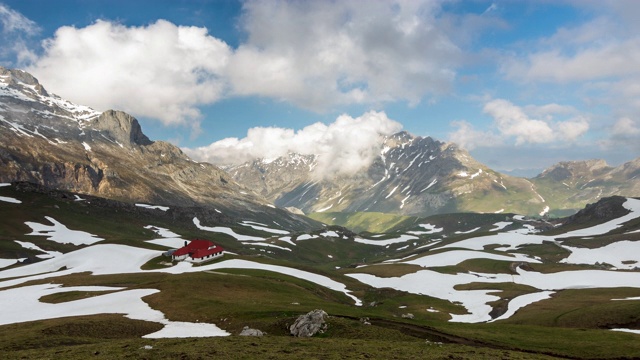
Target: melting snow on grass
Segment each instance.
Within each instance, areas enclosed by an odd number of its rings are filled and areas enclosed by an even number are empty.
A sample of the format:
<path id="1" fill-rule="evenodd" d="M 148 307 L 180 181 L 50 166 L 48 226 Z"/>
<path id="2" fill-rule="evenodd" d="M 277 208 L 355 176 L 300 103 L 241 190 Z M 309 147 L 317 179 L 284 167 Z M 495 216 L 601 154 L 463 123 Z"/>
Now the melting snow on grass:
<path id="1" fill-rule="evenodd" d="M 434 225 L 430 224 L 420 224 L 419 226 L 425 229 L 425 231 L 408 231 L 409 234 L 418 235 L 435 234 L 443 231 L 443 228 L 439 228 Z"/>
<path id="2" fill-rule="evenodd" d="M 491 320 L 489 313 L 492 309 L 487 303 L 500 299 L 495 294 L 498 290 L 490 290 L 491 286 L 487 285 L 487 290 L 455 290 L 456 285 L 472 283 L 513 283 L 526 285 L 539 289 L 539 292 L 518 296 L 510 301 L 507 312 L 495 320 L 505 319 L 514 314 L 517 310 L 534 302 L 549 298 L 554 291 L 566 289 L 629 287 L 640 288 L 640 276 L 634 272 L 624 272 L 597 270 L 567 271 L 548 274 L 526 271 L 518 267 L 517 275 L 469 273 L 445 274 L 429 270 L 424 270 L 398 277 L 382 278 L 367 274 L 347 274 L 362 282 L 378 288 L 388 287 L 403 291 L 431 296 L 462 304 L 469 313 L 462 315 L 451 314 L 453 322 L 481 322 Z M 452 266 L 469 259 L 484 258 L 505 261 L 523 261 L 531 263 L 540 262 L 521 254 L 498 255 L 480 251 L 489 245 L 503 245 L 496 251 L 505 251 L 514 250 L 525 244 L 542 244 L 544 240 L 558 244 L 555 238 L 574 236 L 589 236 L 606 233 L 637 217 L 640 206 L 640 200 L 628 199 L 624 206 L 633 212 L 600 225 L 552 237 L 528 234 L 522 231 L 513 231 L 459 241 L 439 248 L 464 248 L 469 250 L 454 250 L 421 257 L 404 262 L 425 267 Z M 598 262 L 607 262 L 621 269 L 630 269 L 635 267 L 640 259 L 640 242 L 622 241 L 596 249 L 565 247 L 573 253 L 562 262 L 594 264 Z M 495 226 L 510 225 L 507 223 L 499 223 Z"/>
<path id="3" fill-rule="evenodd" d="M 491 320 L 489 313 L 493 309 L 487 304 L 500 298 L 494 295 L 499 290 L 455 290 L 456 285 L 472 283 L 513 283 L 531 286 L 541 290 L 552 291 L 566 289 L 631 287 L 640 288 L 640 277 L 637 273 L 594 270 L 568 271 L 549 274 L 543 274 L 535 272 L 528 272 L 518 268 L 518 275 L 504 274 L 461 273 L 453 275 L 441 273 L 429 270 L 424 270 L 398 277 L 383 278 L 368 274 L 346 274 L 366 284 L 379 288 L 390 287 L 398 290 L 440 298 L 455 303 L 459 303 L 467 309 L 468 313 L 463 315 L 451 314 L 451 322 L 483 322 Z M 546 294 L 541 293 L 521 298 L 512 305 L 513 313 L 518 308 L 546 298 Z"/>
<path id="4" fill-rule="evenodd" d="M 480 229 L 480 227 L 476 227 L 476 228 L 466 231 L 456 231 L 455 234 L 468 234 L 476 231 Z"/>
<path id="5" fill-rule="evenodd" d="M 165 211 L 166 212 L 170 208 L 165 206 L 151 205 L 139 203 L 134 204 L 138 207 L 141 207 L 149 209 L 155 209 L 163 211 Z"/>
<path id="6" fill-rule="evenodd" d="M 578 264 L 587 264 L 606 263 L 611 265 L 618 269 L 626 269 L 630 270 L 640 266 L 640 241 L 619 241 L 600 248 L 591 249 L 587 248 L 579 248 L 564 246 L 563 247 L 572 252 L 568 257 L 560 261 L 561 263 Z"/>
<path id="7" fill-rule="evenodd" d="M 556 292 L 550 291 L 543 291 L 539 292 L 521 295 L 514 298 L 508 303 L 508 308 L 506 312 L 502 315 L 490 321 L 491 322 L 506 319 L 510 317 L 515 314 L 517 310 L 535 302 L 548 299 Z"/>
<path id="8" fill-rule="evenodd" d="M 11 197 L 0 196 L 0 201 L 9 203 L 20 204 L 23 202 L 19 200 Z"/>
<path id="9" fill-rule="evenodd" d="M 165 325 L 163 330 L 144 336 L 150 338 L 171 337 L 222 336 L 229 334 L 212 324 L 179 322 L 168 321 L 161 312 L 151 309 L 141 298 L 156 293 L 157 289 L 142 289 L 126 290 L 110 287 L 78 287 L 62 288 L 58 285 L 45 284 L 7 289 L 0 292 L 0 307 L 16 310 L 4 315 L 0 320 L 0 324 L 4 324 L 62 317 L 87 315 L 103 313 L 124 313 L 128 318 L 158 322 Z M 173 267 L 150 271 L 140 270 L 141 266 L 162 252 L 115 244 L 103 244 L 80 249 L 54 258 L 26 266 L 0 271 L 0 279 L 16 278 L 0 282 L 0 288 L 7 288 L 33 280 L 43 279 L 83 272 L 89 272 L 95 275 L 155 272 L 161 272 L 175 274 L 221 269 L 255 269 L 280 273 L 315 283 L 335 291 L 341 292 L 353 300 L 358 307 L 363 303 L 348 291 L 345 285 L 322 275 L 282 266 L 263 264 L 242 260 L 229 260 L 207 265 L 195 267 L 188 263 L 182 262 Z M 66 291 L 117 291 L 108 294 L 57 304 L 48 304 L 39 302 L 39 298 L 46 295 Z"/>
<path id="10" fill-rule="evenodd" d="M 62 253 L 57 251 L 48 251 L 44 250 L 36 245 L 32 243 L 15 240 L 16 244 L 17 243 L 24 248 L 39 251 L 45 253 L 45 254 L 36 255 L 36 257 L 43 259 L 46 259 L 59 256 L 63 254 Z"/>
<path id="11" fill-rule="evenodd" d="M 198 337 L 225 336 L 230 334 L 212 324 L 200 323 L 177 322 L 169 321 L 162 312 L 153 309 L 141 298 L 159 292 L 155 289 L 145 289 L 123 290 L 123 288 L 95 286 L 62 287 L 56 284 L 42 284 L 11 289 L 0 292 L 0 307 L 13 310 L 0 317 L 0 325 L 64 317 L 89 315 L 109 313 L 122 314 L 131 319 L 155 322 L 165 325 L 160 331 L 142 336 L 146 338 L 181 337 Z M 53 304 L 39 302 L 40 298 L 47 295 L 72 291 L 90 292 L 95 291 L 114 291 L 110 293 L 83 299 Z"/>
<path id="12" fill-rule="evenodd" d="M 223 227 L 219 226 L 215 227 L 209 227 L 201 225 L 199 220 L 197 217 L 193 217 L 193 222 L 198 229 L 206 231 L 213 232 L 221 233 L 229 235 L 233 237 L 239 241 L 264 241 L 265 239 L 261 237 L 249 236 L 236 233 L 234 230 L 228 227 Z"/>
<path id="13" fill-rule="evenodd" d="M 354 300 L 356 306 L 362 306 L 361 300 L 351 294 L 344 284 L 341 283 L 322 275 L 283 266 L 258 263 L 245 260 L 234 259 L 219 262 L 207 265 L 202 265 L 194 268 L 191 263 L 181 262 L 171 268 L 161 269 L 156 271 L 176 274 L 190 272 L 196 272 L 209 270 L 228 269 L 254 269 L 275 272 L 305 280 L 344 294 Z"/>
<path id="14" fill-rule="evenodd" d="M 514 223 L 512 222 L 500 222 L 493 224 L 496 227 L 489 230 L 490 231 L 499 231 L 512 224 Z"/>
<path id="15" fill-rule="evenodd" d="M 471 259 L 490 259 L 502 261 L 508 261 L 512 262 L 521 261 L 537 263 L 541 262 L 530 258 L 522 254 L 518 254 L 502 255 L 479 251 L 459 250 L 453 250 L 425 256 L 412 260 L 403 263 L 418 265 L 424 267 L 454 266 Z"/>
<path id="16" fill-rule="evenodd" d="M 145 242 L 152 243 L 158 245 L 176 249 L 185 246 L 186 240 L 179 235 L 167 229 L 151 225 L 149 225 L 144 227 L 145 229 L 149 229 L 153 231 L 157 234 L 163 238 L 149 240 Z"/>
<path id="17" fill-rule="evenodd" d="M 401 243 L 409 241 L 418 239 L 418 237 L 411 235 L 403 234 L 397 237 L 389 239 L 381 240 L 367 239 L 359 237 L 355 237 L 354 241 L 360 243 L 371 245 L 381 246 L 385 246 L 397 243 Z"/>
<path id="18" fill-rule="evenodd" d="M 76 245 L 89 245 L 104 240 L 104 239 L 83 231 L 71 230 L 51 217 L 44 217 L 54 225 L 47 225 L 34 222 L 26 222 L 24 223 L 34 231 L 26 235 L 43 236 L 47 236 L 50 240 L 65 244 L 69 243 Z"/>
<path id="19" fill-rule="evenodd" d="M 23 203 L 19 200 L 11 197 L 0 196 L 0 201 L 3 202 L 18 204 L 19 204 Z M 9 183 L 0 183 L 0 187 L 4 187 L 11 186 L 11 184 Z"/>
<path id="20" fill-rule="evenodd" d="M 304 234 L 299 236 L 296 238 L 296 242 L 297 241 L 307 240 L 316 239 L 320 237 L 316 235 Z"/>
<path id="21" fill-rule="evenodd" d="M 258 246 L 275 248 L 288 251 L 293 251 L 289 248 L 288 248 L 272 244 L 263 242 L 247 242 L 242 244 L 247 245 L 251 245 Z"/>
<path id="22" fill-rule="evenodd" d="M 270 228 L 265 224 L 249 221 L 244 221 L 239 225 L 247 226 L 257 230 L 259 230 L 275 234 L 279 234 L 284 235 L 289 234 L 289 232 L 284 230 Z"/>

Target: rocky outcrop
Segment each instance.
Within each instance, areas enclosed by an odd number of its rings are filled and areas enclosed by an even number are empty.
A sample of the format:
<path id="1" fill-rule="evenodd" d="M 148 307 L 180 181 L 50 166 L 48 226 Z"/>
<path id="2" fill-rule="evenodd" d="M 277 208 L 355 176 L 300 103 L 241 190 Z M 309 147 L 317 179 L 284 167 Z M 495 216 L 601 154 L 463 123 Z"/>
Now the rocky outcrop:
<path id="1" fill-rule="evenodd" d="M 618 196 L 613 196 L 615 197 L 604 198 L 593 204 L 589 204 L 583 209 L 566 219 L 564 225 L 569 225 L 601 223 L 624 216 L 631 211 L 623 207 L 626 198 Z"/>
<path id="2" fill-rule="evenodd" d="M 299 316 L 294 323 L 289 328 L 291 335 L 298 337 L 311 337 L 318 333 L 324 333 L 328 326 L 326 322 L 328 315 L 325 311 L 317 309 L 306 314 Z"/>
<path id="3" fill-rule="evenodd" d="M 239 335 L 240 336 L 252 336 L 261 337 L 265 335 L 265 333 L 260 330 L 251 328 L 249 326 L 245 326 Z"/>
<path id="4" fill-rule="evenodd" d="M 113 141 L 127 146 L 136 145 L 149 145 L 152 143 L 146 135 L 144 135 L 138 121 L 130 115 L 121 111 L 107 110 L 91 122 L 91 126 L 93 129 L 101 131 L 103 134 L 107 134 Z"/>

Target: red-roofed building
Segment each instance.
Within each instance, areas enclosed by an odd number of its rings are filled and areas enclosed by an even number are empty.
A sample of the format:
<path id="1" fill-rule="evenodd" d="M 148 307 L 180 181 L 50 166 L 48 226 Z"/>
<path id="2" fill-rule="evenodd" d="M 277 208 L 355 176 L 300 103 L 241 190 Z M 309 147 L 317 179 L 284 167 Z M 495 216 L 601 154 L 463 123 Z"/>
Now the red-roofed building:
<path id="1" fill-rule="evenodd" d="M 179 261 L 183 260 L 196 263 L 212 260 L 222 256 L 224 252 L 223 248 L 208 240 L 195 239 L 192 240 L 183 247 L 173 252 L 172 257 L 173 260 Z"/>

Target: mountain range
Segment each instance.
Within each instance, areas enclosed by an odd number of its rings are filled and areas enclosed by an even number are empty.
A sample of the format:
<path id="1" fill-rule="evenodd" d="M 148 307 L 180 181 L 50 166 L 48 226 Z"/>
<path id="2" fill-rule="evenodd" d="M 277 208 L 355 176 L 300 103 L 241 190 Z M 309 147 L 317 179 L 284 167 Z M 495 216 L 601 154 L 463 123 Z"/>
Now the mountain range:
<path id="1" fill-rule="evenodd" d="M 454 212 L 516 213 L 540 216 L 548 214 L 556 216 L 568 215 L 601 198 L 614 195 L 640 196 L 640 158 L 614 168 L 599 160 L 565 162 L 557 164 L 531 179 L 509 176 L 493 170 L 474 159 L 467 151 L 454 144 L 403 132 L 380 138 L 379 152 L 369 166 L 353 175 L 317 176 L 318 155 L 290 153 L 277 159 L 257 159 L 243 164 L 220 167 L 192 160 L 177 147 L 162 141 L 152 141 L 143 132 L 137 120 L 124 112 L 112 110 L 98 112 L 88 107 L 74 104 L 48 92 L 33 76 L 23 71 L 0 68 L 0 182 L 26 181 L 57 189 L 98 196 L 121 201 L 180 206 L 203 206 L 236 215 L 246 211 L 256 214 L 256 218 L 272 218 L 294 227 L 320 226 L 301 214 L 328 212 L 377 212 L 419 216 Z"/>
<path id="2" fill-rule="evenodd" d="M 255 190 L 279 207 L 297 208 L 306 214 L 324 212 L 377 212 L 419 216 L 455 212 L 516 213 L 540 216 L 547 214 L 558 216 L 568 215 L 601 198 L 615 195 L 640 196 L 640 158 L 617 167 L 610 167 L 602 160 L 562 162 L 531 179 L 509 176 L 493 170 L 477 161 L 465 150 L 452 143 L 446 143 L 427 137 L 417 137 L 405 131 L 380 139 L 380 153 L 367 168 L 354 175 L 344 175 L 320 179 L 315 172 L 318 161 L 318 155 L 303 155 L 292 153 L 273 160 L 258 159 L 239 165 L 224 167 L 234 179 Z"/>
<path id="3" fill-rule="evenodd" d="M 195 162 L 175 146 L 163 141 L 152 141 L 143 133 L 137 120 L 124 112 L 109 110 L 101 113 L 87 107 L 74 104 L 48 92 L 34 77 L 23 71 L 0 68 L 0 182 L 30 182 L 51 188 L 128 202 L 143 202 L 157 205 L 190 207 L 195 206 L 209 208 L 212 213 L 239 214 L 254 214 L 254 219 L 269 218 L 293 228 L 319 227 L 319 223 L 274 207 L 266 200 L 232 179 L 229 175 L 212 164 Z"/>

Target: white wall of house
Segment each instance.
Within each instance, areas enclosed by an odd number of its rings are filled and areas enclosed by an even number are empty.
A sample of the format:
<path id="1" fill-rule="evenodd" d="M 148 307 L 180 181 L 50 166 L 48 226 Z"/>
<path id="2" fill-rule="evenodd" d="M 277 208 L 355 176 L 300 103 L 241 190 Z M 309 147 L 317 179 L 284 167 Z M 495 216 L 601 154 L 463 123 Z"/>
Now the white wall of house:
<path id="1" fill-rule="evenodd" d="M 207 257 L 194 259 L 194 258 L 189 257 L 185 259 L 186 261 L 194 263 L 200 263 L 208 261 L 221 257 L 224 253 L 225 252 L 220 252 L 220 253 L 208 255 Z"/>

